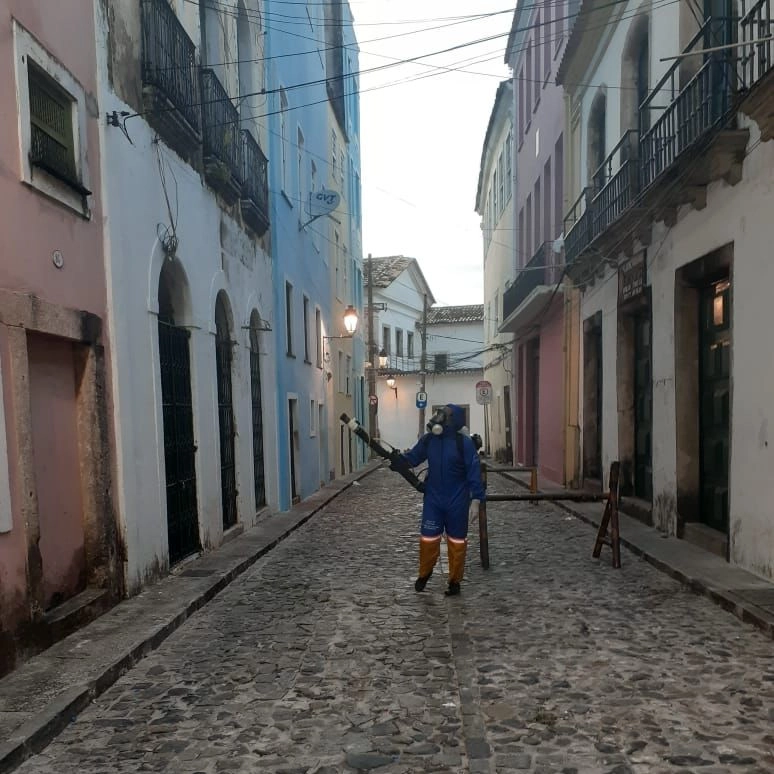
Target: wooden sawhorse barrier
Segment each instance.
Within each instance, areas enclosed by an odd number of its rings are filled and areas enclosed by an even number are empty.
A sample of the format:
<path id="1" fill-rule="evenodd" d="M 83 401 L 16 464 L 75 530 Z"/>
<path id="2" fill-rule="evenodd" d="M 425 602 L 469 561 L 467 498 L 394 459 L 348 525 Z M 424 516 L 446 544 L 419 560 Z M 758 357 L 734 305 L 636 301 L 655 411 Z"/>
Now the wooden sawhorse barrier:
<path id="1" fill-rule="evenodd" d="M 599 558 L 602 545 L 609 545 L 612 550 L 612 564 L 614 568 L 621 568 L 620 549 L 620 535 L 618 505 L 618 494 L 620 466 L 618 460 L 610 464 L 609 491 L 605 493 L 581 492 L 582 491 L 538 492 L 530 487 L 530 492 L 514 494 L 487 494 L 487 500 L 479 505 L 479 539 L 481 562 L 483 568 L 488 569 L 490 565 L 488 539 L 487 502 L 516 501 L 553 501 L 596 502 L 607 501 L 592 554 L 593 558 Z M 481 458 L 481 471 L 484 488 L 486 491 L 488 472 L 486 461 Z M 523 471 L 525 468 L 499 469 L 493 471 L 500 473 L 509 470 Z M 536 480 L 536 470 L 533 468 L 532 485 Z M 611 536 L 606 535 L 609 526 Z"/>
<path id="2" fill-rule="evenodd" d="M 618 503 L 619 476 L 620 466 L 618 461 L 613 461 L 611 465 L 609 477 L 609 491 L 607 497 L 607 501 L 598 532 L 592 555 L 595 559 L 600 557 L 602 546 L 607 544 L 612 550 L 612 566 L 617 569 L 621 568 L 620 545 L 620 533 Z M 608 526 L 610 530 L 609 538 L 607 535 Z"/>

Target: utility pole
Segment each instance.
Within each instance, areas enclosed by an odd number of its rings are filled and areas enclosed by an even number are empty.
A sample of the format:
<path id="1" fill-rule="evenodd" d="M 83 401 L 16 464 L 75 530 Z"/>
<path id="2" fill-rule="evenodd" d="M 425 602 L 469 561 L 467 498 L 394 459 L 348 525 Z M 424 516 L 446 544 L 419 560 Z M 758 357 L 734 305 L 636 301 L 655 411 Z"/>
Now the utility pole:
<path id="1" fill-rule="evenodd" d="M 423 315 L 421 333 L 420 381 L 420 391 L 425 392 L 426 380 L 426 363 L 427 311 L 427 295 L 425 292 L 423 302 Z M 425 422 L 425 408 L 419 408 L 418 438 L 424 434 Z"/>
<path id="2" fill-rule="evenodd" d="M 374 310 L 373 301 L 373 289 L 372 256 L 369 252 L 367 269 L 368 285 L 367 299 L 368 303 L 368 358 L 370 365 L 368 379 L 369 403 L 368 407 L 369 415 L 369 435 L 372 439 L 376 439 L 376 428 L 377 406 L 373 404 L 372 399 L 376 394 L 376 348 L 374 340 L 373 319 Z M 374 450 L 370 450 L 370 457 L 372 460 L 375 456 Z"/>

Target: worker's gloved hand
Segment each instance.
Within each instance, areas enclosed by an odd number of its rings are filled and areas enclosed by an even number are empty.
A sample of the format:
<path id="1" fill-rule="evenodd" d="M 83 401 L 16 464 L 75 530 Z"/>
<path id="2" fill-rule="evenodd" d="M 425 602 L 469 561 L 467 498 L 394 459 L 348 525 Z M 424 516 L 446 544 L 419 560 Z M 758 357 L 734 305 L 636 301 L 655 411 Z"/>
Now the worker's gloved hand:
<path id="1" fill-rule="evenodd" d="M 480 502 L 478 499 L 472 499 L 469 509 L 469 522 L 474 519 L 478 519 Z"/>
<path id="2" fill-rule="evenodd" d="M 390 470 L 397 472 L 405 469 L 407 465 L 405 458 L 401 454 L 397 452 L 393 452 L 390 457 Z"/>

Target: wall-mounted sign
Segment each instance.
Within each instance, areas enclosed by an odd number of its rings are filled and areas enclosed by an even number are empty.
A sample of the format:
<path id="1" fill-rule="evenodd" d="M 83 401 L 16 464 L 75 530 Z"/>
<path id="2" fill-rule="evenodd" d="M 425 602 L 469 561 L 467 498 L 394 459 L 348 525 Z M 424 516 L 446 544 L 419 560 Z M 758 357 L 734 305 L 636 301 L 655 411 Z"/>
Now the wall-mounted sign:
<path id="1" fill-rule="evenodd" d="M 311 217 L 316 218 L 329 214 L 338 208 L 342 196 L 336 191 L 330 190 L 324 188 L 310 194 L 309 213 Z"/>
<path id="2" fill-rule="evenodd" d="M 618 300 L 619 304 L 623 303 L 638 297 L 645 292 L 646 284 L 646 270 L 645 251 L 641 252 L 621 264 L 618 269 L 619 287 L 619 295 Z"/>
<path id="3" fill-rule="evenodd" d="M 485 380 L 481 380 L 476 383 L 476 400 L 479 405 L 487 405 L 491 403 L 492 397 L 492 386 L 490 382 Z"/>
<path id="4" fill-rule="evenodd" d="M 423 391 L 418 391 L 416 394 L 416 407 L 421 409 L 427 407 L 427 393 Z"/>

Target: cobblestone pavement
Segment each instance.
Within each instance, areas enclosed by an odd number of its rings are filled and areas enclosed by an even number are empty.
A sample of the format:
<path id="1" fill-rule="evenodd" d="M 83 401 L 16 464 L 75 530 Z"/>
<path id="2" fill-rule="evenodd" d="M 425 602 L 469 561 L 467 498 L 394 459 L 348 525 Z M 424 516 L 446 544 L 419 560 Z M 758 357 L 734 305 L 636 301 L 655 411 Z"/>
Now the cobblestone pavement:
<path id="1" fill-rule="evenodd" d="M 414 593 L 419 497 L 393 474 L 381 469 L 344 493 L 202 609 L 78 717 L 47 749 L 21 766 L 20 774 L 123 774 L 128 772 L 326 774 L 373 770 L 380 774 L 420 772 L 704 772 L 774 772 L 774 642 L 624 551 L 622 571 L 611 570 L 607 548 L 600 563 L 590 558 L 595 531 L 555 506 L 499 503 L 489 505 L 490 571 L 480 569 L 477 537 L 472 530 L 467 574 L 461 597 L 444 598 L 445 580 L 438 569 L 423 594 Z M 507 491 L 508 484 L 491 476 L 492 490 Z"/>

